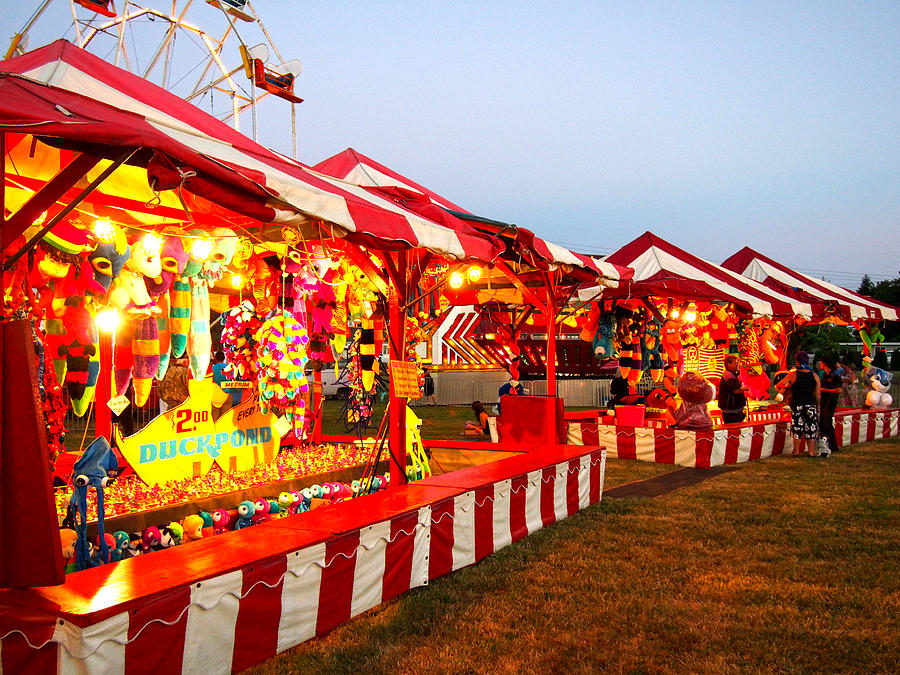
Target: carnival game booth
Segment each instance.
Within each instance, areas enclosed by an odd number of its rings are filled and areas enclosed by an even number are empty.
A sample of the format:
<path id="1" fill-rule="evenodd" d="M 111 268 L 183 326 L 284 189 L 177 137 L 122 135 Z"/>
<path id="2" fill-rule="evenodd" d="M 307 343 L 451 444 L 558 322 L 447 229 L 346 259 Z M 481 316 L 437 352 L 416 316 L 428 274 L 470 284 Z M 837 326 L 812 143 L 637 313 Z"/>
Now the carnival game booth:
<path id="1" fill-rule="evenodd" d="M 501 369 L 515 380 L 525 376 L 546 378 L 546 395 L 518 397 L 498 419 L 499 439 L 517 442 L 564 441 L 563 402 L 557 392 L 557 373 L 584 375 L 591 361 L 577 340 L 557 340 L 577 328 L 576 315 L 580 309 L 569 305 L 580 284 L 596 285 L 597 295 L 632 278 L 630 268 L 582 255 L 546 241 L 525 228 L 472 214 L 418 183 L 350 148 L 314 166 L 317 170 L 366 185 L 374 193 L 391 195 L 421 214 L 437 220 L 448 214 L 501 244 L 504 252 L 489 268 L 449 265 L 440 276 L 426 272 L 411 301 L 422 320 L 427 360 L 433 365 L 475 368 Z M 541 426 L 549 418 L 553 424 Z"/>
<path id="2" fill-rule="evenodd" d="M 771 382 L 766 370 L 786 368 L 787 335 L 797 319 L 805 321 L 824 314 L 824 302 L 798 300 L 693 255 L 647 232 L 607 257 L 605 261 L 634 268 L 633 280 L 605 292 L 594 308 L 582 334 L 604 359 L 618 359 L 622 390 L 607 410 L 570 416 L 569 442 L 578 443 L 601 437 L 625 457 L 657 455 L 629 450 L 636 437 L 659 438 L 659 461 L 693 464 L 709 444 L 702 440 L 697 452 L 696 428 L 709 429 L 707 435 L 722 426 L 717 409 L 709 404 L 723 372 L 725 355 L 736 353 L 741 359 L 741 379 L 752 389 L 746 425 L 784 424 L 788 418 L 782 406 L 769 402 Z M 649 379 L 652 383 L 649 394 L 638 393 L 638 384 Z M 580 289 L 580 297 L 588 300 L 597 289 Z"/>
<path id="3" fill-rule="evenodd" d="M 0 153 L 4 173 L 2 238 L 4 302 L 0 458 L 2 508 L 28 513 L 0 527 L 3 558 L 0 595 L 0 664 L 5 671 L 213 670 L 240 669 L 313 636 L 398 593 L 469 563 L 600 498 L 605 454 L 598 448 L 518 444 L 514 458 L 406 486 L 410 439 L 405 401 L 417 389 L 416 366 L 405 347 L 410 318 L 404 304 L 426 266 L 475 262 L 563 280 L 572 270 L 604 283 L 599 266 L 560 249 L 548 263 L 549 244 L 531 240 L 527 251 L 487 234 L 446 212 L 432 220 L 408 199 L 379 194 L 318 172 L 263 148 L 174 96 L 67 44 L 60 42 L 0 64 Z M 376 476 L 379 457 L 368 454 L 367 478 L 353 500 L 351 485 L 322 485 L 319 493 L 286 492 L 207 514 L 136 533 L 103 533 L 104 505 L 113 507 L 111 479 L 122 461 L 150 477 L 177 476 L 174 487 L 129 493 L 126 506 L 137 510 L 176 498 L 187 502 L 240 483 L 248 467 L 263 467 L 253 484 L 280 485 L 286 473 L 317 468 L 316 429 L 304 366 L 309 360 L 327 368 L 350 323 L 334 317 L 359 311 L 358 381 L 373 381 L 378 319 L 384 321 L 391 354 L 390 418 L 377 435 L 391 466 L 389 477 Z M 82 415 L 95 414 L 98 433 L 110 429 L 110 410 L 130 383 L 135 406 L 169 360 L 168 371 L 186 354 L 190 395 L 151 422 L 152 438 L 115 437 L 115 453 L 103 436 L 88 444 L 73 466 L 71 564 L 79 570 L 64 577 L 59 515 L 50 486 L 50 436 L 57 435 L 61 386 Z M 215 297 L 228 309 L 222 345 L 228 356 L 228 389 L 250 382 L 228 410 L 220 388 L 206 376 L 211 345 L 209 306 Z M 125 319 L 115 331 L 97 334 L 98 318 L 113 310 Z M 97 513 L 99 535 L 93 548 L 86 523 Z M 393 489 L 365 494 L 389 481 Z"/>
<path id="4" fill-rule="evenodd" d="M 878 327 L 881 322 L 900 320 L 900 309 L 823 280 L 815 279 L 794 270 L 748 247 L 745 247 L 721 263 L 723 267 L 749 278 L 788 296 L 813 302 L 822 302 L 826 304 L 826 315 L 822 321 L 853 326 L 858 332 L 863 345 L 864 357 L 871 358 L 873 345 L 879 344 L 882 338 Z"/>

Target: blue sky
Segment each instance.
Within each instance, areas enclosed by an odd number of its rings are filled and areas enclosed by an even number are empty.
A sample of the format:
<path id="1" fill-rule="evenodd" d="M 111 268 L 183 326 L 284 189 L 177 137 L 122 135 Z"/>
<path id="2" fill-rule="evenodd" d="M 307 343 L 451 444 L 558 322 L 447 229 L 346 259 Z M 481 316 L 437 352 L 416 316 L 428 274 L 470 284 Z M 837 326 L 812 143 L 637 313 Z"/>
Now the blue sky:
<path id="1" fill-rule="evenodd" d="M 526 226 L 544 237 L 588 253 L 609 253 L 646 230 L 717 263 L 746 244 L 791 266 L 855 288 L 863 271 L 877 280 L 900 274 L 900 2 L 756 2 L 752 3 L 592 2 L 301 2 L 257 0 L 253 4 L 284 57 L 301 59 L 304 69 L 294 89 L 306 101 L 297 107 L 300 160 L 311 164 L 351 146 L 480 215 Z M 291 153 L 288 107 L 270 105 L 261 110 L 260 142 Z M 32 48 L 64 34 L 72 22 L 68 2 L 56 0 L 31 31 Z M 38 3 L 22 3 L 6 9 L 0 21 L 4 39 L 20 28 Z M 188 16 L 205 27 L 219 18 L 208 5 L 197 1 Z M 144 0 L 144 6 L 169 6 L 160 0 Z"/>

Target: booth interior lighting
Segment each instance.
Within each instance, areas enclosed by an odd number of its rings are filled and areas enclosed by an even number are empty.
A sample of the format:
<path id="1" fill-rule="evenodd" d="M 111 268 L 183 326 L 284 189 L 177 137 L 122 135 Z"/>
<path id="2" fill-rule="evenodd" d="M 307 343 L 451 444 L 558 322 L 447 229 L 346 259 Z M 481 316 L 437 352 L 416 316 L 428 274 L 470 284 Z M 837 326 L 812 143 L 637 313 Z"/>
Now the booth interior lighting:
<path id="1" fill-rule="evenodd" d="M 110 220 L 103 218 L 95 220 L 93 229 L 96 236 L 102 241 L 107 243 L 111 243 L 115 242 L 116 236 L 116 231 L 114 226 Z"/>
<path id="2" fill-rule="evenodd" d="M 193 258 L 199 261 L 206 260 L 212 251 L 213 245 L 212 241 L 208 239 L 196 239 L 192 245 L 191 254 Z"/>
<path id="3" fill-rule="evenodd" d="M 464 279 L 463 275 L 459 272 L 453 272 L 450 277 L 449 283 L 450 287 L 454 289 L 458 289 L 462 286 Z"/>
<path id="4" fill-rule="evenodd" d="M 120 317 L 116 309 L 105 309 L 96 314 L 95 321 L 99 329 L 103 332 L 107 333 L 115 331 L 120 322 Z"/>

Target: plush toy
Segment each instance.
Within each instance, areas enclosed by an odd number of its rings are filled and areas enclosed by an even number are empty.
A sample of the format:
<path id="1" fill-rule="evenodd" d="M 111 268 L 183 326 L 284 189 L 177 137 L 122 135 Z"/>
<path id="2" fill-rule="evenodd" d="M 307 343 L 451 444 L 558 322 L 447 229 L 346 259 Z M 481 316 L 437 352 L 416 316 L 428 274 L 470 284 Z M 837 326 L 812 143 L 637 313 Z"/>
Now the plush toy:
<path id="1" fill-rule="evenodd" d="M 164 536 L 169 538 L 172 545 L 176 546 L 182 543 L 184 535 L 184 529 L 180 522 L 176 521 L 172 521 L 162 531 Z"/>
<path id="2" fill-rule="evenodd" d="M 129 542 L 123 554 L 123 558 L 131 558 L 143 554 L 143 549 L 142 532 L 134 532 L 129 534 Z"/>
<path id="3" fill-rule="evenodd" d="M 89 262 L 93 270 L 94 279 L 105 291 L 109 290 L 112 283 L 120 274 L 124 265 L 131 256 L 131 250 L 126 241 L 124 237 L 114 242 L 101 241 L 88 257 Z"/>
<path id="4" fill-rule="evenodd" d="M 120 530 L 113 533 L 113 537 L 115 541 L 115 546 L 110 556 L 111 562 L 115 562 L 123 559 L 129 546 L 130 538 L 127 532 Z"/>
<path id="5" fill-rule="evenodd" d="M 252 302 L 245 300 L 226 315 L 221 336 L 221 343 L 227 365 L 225 371 L 230 374 L 230 379 L 237 380 L 247 380 L 256 379 L 258 372 L 256 358 L 256 342 L 255 335 L 263 323 L 257 316 Z"/>
<path id="6" fill-rule="evenodd" d="M 732 323 L 731 316 L 728 310 L 728 304 L 723 302 L 713 302 L 712 309 L 708 322 L 708 333 L 713 342 L 715 347 L 725 350 L 727 350 L 729 343 L 729 337 Z"/>
<path id="7" fill-rule="evenodd" d="M 304 370 L 307 361 L 306 346 L 309 341 L 306 332 L 290 313 L 285 312 L 276 315 L 264 322 L 256 333 L 257 352 L 258 385 L 261 411 L 265 414 L 271 409 L 278 414 L 284 414 L 294 427 L 295 433 L 301 433 L 305 424 L 305 396 L 310 390 Z"/>
<path id="8" fill-rule="evenodd" d="M 237 514 L 236 510 L 228 510 L 219 508 L 212 513 L 213 529 L 214 534 L 218 535 L 223 533 L 228 530 L 233 529 Z"/>
<path id="9" fill-rule="evenodd" d="M 104 533 L 103 538 L 103 544 L 109 553 L 106 558 L 101 558 L 101 538 L 99 535 L 95 537 L 93 542 L 91 542 L 90 549 L 91 567 L 95 567 L 101 564 L 117 561 L 113 558 L 117 544 L 115 537 L 109 533 Z"/>
<path id="10" fill-rule="evenodd" d="M 874 367 L 870 367 L 865 370 L 863 377 L 865 381 L 872 389 L 867 392 L 866 399 L 866 406 L 872 408 L 885 408 L 890 407 L 893 401 L 892 397 L 889 393 L 892 378 L 892 374 L 880 368 Z"/>
<path id="11" fill-rule="evenodd" d="M 293 500 L 292 493 L 284 491 L 280 493 L 277 500 L 283 514 L 291 514 L 295 513 L 295 505 Z"/>
<path id="12" fill-rule="evenodd" d="M 78 536 L 74 530 L 68 528 L 64 528 L 60 530 L 62 553 L 66 573 L 77 571 L 76 556 L 76 544 Z"/>
<path id="13" fill-rule="evenodd" d="M 169 295 L 169 328 L 171 348 L 171 352 L 176 358 L 180 358 L 185 353 L 190 322 L 191 306 L 191 288 L 189 278 L 183 275 L 174 278 Z"/>
<path id="14" fill-rule="evenodd" d="M 149 526 L 141 533 L 141 541 L 142 553 L 147 554 L 161 549 L 162 535 L 160 529 L 156 526 Z"/>
<path id="15" fill-rule="evenodd" d="M 181 524 L 183 531 L 183 542 L 188 543 L 192 541 L 200 540 L 203 536 L 202 531 L 205 525 L 205 521 L 200 515 L 194 514 L 190 514 L 184 518 Z"/>
<path id="16" fill-rule="evenodd" d="M 715 389 L 706 379 L 695 373 L 690 371 L 683 374 L 678 385 L 678 392 L 682 400 L 682 404 L 675 413 L 675 422 L 680 428 L 697 429 L 710 428 L 713 423 L 708 413 L 706 404 L 715 397 Z"/>
<path id="17" fill-rule="evenodd" d="M 649 372 L 653 381 L 659 383 L 663 381 L 663 373 L 664 363 L 660 352 L 661 342 L 660 323 L 654 318 L 649 318 L 641 336 L 642 358 L 642 370 Z"/>
<path id="18" fill-rule="evenodd" d="M 261 498 L 254 502 L 255 512 L 252 518 L 252 521 L 254 525 L 270 521 L 272 518 L 270 514 L 271 508 L 269 500 Z"/>
<path id="19" fill-rule="evenodd" d="M 195 380 L 202 380 L 206 375 L 210 362 L 212 343 L 210 324 L 209 290 L 206 280 L 196 278 L 191 280 L 191 301 L 190 322 L 187 343 L 187 352 L 189 357 L 190 367 Z"/>
<path id="20" fill-rule="evenodd" d="M 89 486 L 96 490 L 96 509 L 100 542 L 99 561 L 108 562 L 110 558 L 104 535 L 105 510 L 104 505 L 104 490 L 114 478 L 118 469 L 116 457 L 106 439 L 102 436 L 96 438 L 86 449 L 79 460 L 73 466 L 73 492 L 70 499 L 70 504 L 75 512 L 76 530 L 78 537 L 76 545 L 76 566 L 78 570 L 86 569 L 91 564 L 87 533 L 87 494 Z"/>
<path id="21" fill-rule="evenodd" d="M 765 320 L 758 338 L 758 343 L 762 352 L 765 362 L 771 365 L 779 364 L 785 366 L 785 352 L 782 340 L 783 332 L 781 324 L 776 321 Z"/>
<path id="22" fill-rule="evenodd" d="M 170 294 L 175 281 L 183 273 L 190 255 L 185 251 L 181 237 L 170 235 L 165 237 L 161 253 L 161 273 L 158 278 L 146 281 L 148 292 L 156 303 L 160 311 L 156 319 L 159 344 L 159 364 L 155 376 L 157 380 L 162 380 L 168 368 L 171 350 L 170 319 L 171 308 L 170 303 Z"/>
<path id="23" fill-rule="evenodd" d="M 675 423 L 675 416 L 677 405 L 676 397 L 663 388 L 654 388 L 644 397 L 644 404 L 649 408 L 662 411 L 664 419 L 667 425 L 671 425 Z"/>
<path id="24" fill-rule="evenodd" d="M 863 361 L 866 363 L 871 363 L 873 356 L 872 346 L 881 344 L 885 338 L 876 324 L 860 319 L 853 324 L 857 330 L 863 345 Z"/>
<path id="25" fill-rule="evenodd" d="M 134 389 L 134 404 L 138 407 L 144 407 L 148 400 L 153 380 L 158 373 L 160 362 L 160 344 L 157 318 L 153 316 L 140 319 L 136 319 L 131 347 L 133 363 L 131 372 Z"/>
<path id="26" fill-rule="evenodd" d="M 256 509 L 254 502 L 250 501 L 242 501 L 237 510 L 237 520 L 234 527 L 235 530 L 243 529 L 252 525 Z"/>
<path id="27" fill-rule="evenodd" d="M 617 327 L 617 323 L 614 314 L 601 312 L 597 319 L 595 336 L 591 340 L 594 353 L 597 359 L 602 362 L 614 358 L 618 356 L 614 343 Z"/>

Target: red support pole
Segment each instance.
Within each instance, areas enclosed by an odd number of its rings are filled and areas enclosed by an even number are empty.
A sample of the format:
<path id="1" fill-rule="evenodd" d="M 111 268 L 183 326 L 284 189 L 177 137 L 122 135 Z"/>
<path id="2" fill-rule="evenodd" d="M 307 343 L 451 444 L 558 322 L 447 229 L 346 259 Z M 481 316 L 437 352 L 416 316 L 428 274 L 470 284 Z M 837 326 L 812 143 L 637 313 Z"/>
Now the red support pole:
<path id="1" fill-rule="evenodd" d="M 94 410 L 95 416 L 95 437 L 103 436 L 112 444 L 111 431 L 111 410 L 107 404 L 112 394 L 113 354 L 114 331 L 99 330 L 100 369 L 96 386 Z"/>
<path id="2" fill-rule="evenodd" d="M 317 444 L 320 442 L 322 433 L 321 429 L 322 409 L 322 404 L 323 400 L 322 393 L 322 375 L 321 371 L 314 371 L 313 401 L 314 421 L 312 432 L 312 441 Z"/>
<path id="3" fill-rule="evenodd" d="M 407 274 L 407 251 L 397 252 L 396 269 L 397 275 L 391 285 L 387 326 L 389 333 L 390 361 L 401 361 L 405 359 L 405 314 L 402 309 L 407 296 L 406 282 Z M 395 396 L 393 386 L 390 389 L 389 419 L 390 427 L 389 443 L 390 451 L 390 486 L 398 486 L 408 483 L 405 468 L 406 442 L 406 411 L 407 399 Z"/>
<path id="4" fill-rule="evenodd" d="M 547 303 L 546 307 L 547 335 L 547 346 L 546 369 L 547 391 L 548 396 L 556 396 L 557 393 L 556 384 L 556 312 L 557 314 L 555 291 L 549 275 L 545 275 L 547 287 Z"/>

